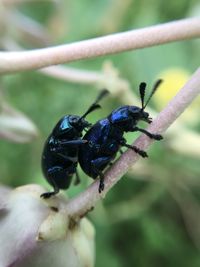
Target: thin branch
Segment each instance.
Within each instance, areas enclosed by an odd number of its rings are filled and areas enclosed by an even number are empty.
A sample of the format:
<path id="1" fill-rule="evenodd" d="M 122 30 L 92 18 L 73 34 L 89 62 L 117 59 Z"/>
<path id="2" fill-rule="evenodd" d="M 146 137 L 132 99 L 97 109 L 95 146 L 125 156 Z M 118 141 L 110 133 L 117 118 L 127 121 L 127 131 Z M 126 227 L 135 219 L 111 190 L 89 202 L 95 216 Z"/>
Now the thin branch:
<path id="1" fill-rule="evenodd" d="M 14 26 L 16 28 L 16 32 L 20 33 L 22 39 L 26 41 L 28 40 L 33 46 L 33 44 L 37 45 L 37 44 L 41 46 L 41 45 L 48 46 L 52 39 L 49 34 L 45 27 L 40 24 L 40 23 L 25 15 L 20 12 L 7 9 L 4 10 L 4 15 L 5 23 L 13 29 Z"/>
<path id="2" fill-rule="evenodd" d="M 200 37 L 200 18 L 191 18 L 149 27 L 142 29 L 119 33 L 74 43 L 48 48 L 32 50 L 33 51 L 11 52 L 0 52 L 0 74 L 12 73 L 14 72 L 35 69 L 63 63 L 66 63 L 78 60 L 96 57 L 136 49 L 162 44 L 188 39 Z"/>
<path id="3" fill-rule="evenodd" d="M 42 2 L 40 1 L 45 2 L 55 2 L 55 4 L 57 0 L 1 0 L 2 4 L 7 5 L 5 6 L 14 5 L 18 5 L 22 3 L 33 3 Z"/>
<path id="4" fill-rule="evenodd" d="M 96 84 L 105 81 L 107 77 L 106 76 L 103 72 L 92 71 L 88 70 L 84 70 L 70 67 L 62 66 L 49 66 L 51 67 L 41 68 L 43 69 L 38 69 L 38 73 L 39 72 L 50 77 L 51 77 L 65 81 L 74 83 L 85 84 Z M 5 49 L 9 51 L 9 50 L 13 49 L 21 51 L 23 49 L 20 45 L 10 38 L 2 38 L 1 40 L 1 44 L 4 48 Z"/>
<path id="5" fill-rule="evenodd" d="M 78 196 L 70 200 L 66 208 L 68 213 L 71 217 L 75 218 L 80 216 L 90 209 L 96 202 L 102 198 L 104 198 L 106 194 L 118 181 L 138 159 L 140 157 L 131 150 L 127 150 L 120 158 L 105 174 L 105 188 L 102 194 L 99 194 L 98 191 L 99 182 L 98 180 L 88 187 L 88 189 L 83 192 Z M 162 111 L 148 128 L 149 131 L 153 133 L 164 133 L 171 125 L 191 103 L 200 93 L 200 67 L 193 75 L 191 78 L 179 92 L 169 103 L 163 111 Z M 153 141 L 146 136 L 142 134 L 133 144 L 141 149 L 146 150 L 150 145 Z"/>
<path id="6" fill-rule="evenodd" d="M 103 73 L 92 71 L 83 70 L 79 69 L 61 66 L 50 66 L 52 67 L 43 68 L 39 70 L 38 71 L 46 75 L 69 82 L 71 82 L 83 84 L 94 84 L 103 81 L 104 78 L 105 80 L 105 76 Z"/>

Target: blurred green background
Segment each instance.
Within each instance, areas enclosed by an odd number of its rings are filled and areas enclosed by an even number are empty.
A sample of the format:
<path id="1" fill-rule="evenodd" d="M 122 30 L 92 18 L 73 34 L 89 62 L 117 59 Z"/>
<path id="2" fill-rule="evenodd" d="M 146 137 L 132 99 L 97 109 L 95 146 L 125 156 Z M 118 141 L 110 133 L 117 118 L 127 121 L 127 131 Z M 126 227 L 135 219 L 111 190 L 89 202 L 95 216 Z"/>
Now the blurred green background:
<path id="1" fill-rule="evenodd" d="M 200 213 L 199 204 L 200 170 L 199 165 L 200 153 L 187 153 L 187 147 L 184 153 L 170 146 L 170 138 L 166 132 L 164 142 L 154 143 L 149 150 L 149 157 L 146 161 L 142 159 L 109 193 L 106 198 L 95 209 L 89 216 L 96 228 L 96 267 L 146 266 L 195 267 L 200 266 Z M 16 1 L 3 7 L 18 24 L 9 23 L 8 17 L 0 18 L 4 23 L 0 29 L 1 49 L 5 50 L 12 41 L 25 48 L 29 49 L 61 44 L 95 37 L 111 33 L 139 28 L 192 16 L 200 15 L 200 8 L 199 1 L 173 0 L 163 1 L 159 0 L 149 1 L 130 0 L 72 1 L 49 1 Z M 72 83 L 49 77 L 35 71 L 30 71 L 22 73 L 1 77 L 0 87 L 4 98 L 10 105 L 21 111 L 31 119 L 39 129 L 39 137 L 27 144 L 19 144 L 4 140 L 0 141 L 0 182 L 13 187 L 29 183 L 36 183 L 49 187 L 43 177 L 40 168 L 40 160 L 44 142 L 58 119 L 65 114 L 82 114 L 95 98 L 98 93 L 97 85 Z M 119 72 L 121 77 L 130 83 L 132 90 L 137 94 L 138 83 L 145 81 L 151 86 L 156 79 L 164 71 L 175 68 L 191 74 L 198 68 L 200 55 L 199 40 L 189 40 L 125 53 L 72 63 L 68 66 L 80 69 L 102 72 L 102 67 L 108 60 Z M 107 115 L 114 108 L 122 104 L 119 97 L 111 95 L 102 102 L 103 109 L 91 114 L 88 118 L 92 123 Z M 66 192 L 70 196 L 76 195 L 92 181 L 80 171 L 82 182 L 77 188 L 73 186 Z M 33 22 L 37 22 L 38 31 L 44 33 L 31 38 L 23 30 L 23 24 L 27 30 Z M 199 136 L 200 124 L 198 119 L 193 125 L 182 122 L 184 128 Z M 128 135 L 129 144 L 133 140 L 134 134 Z M 160 111 L 155 102 L 149 105 Z M 182 147 L 187 145 L 191 151 L 189 138 L 187 144 L 183 142 Z M 184 134 L 182 130 L 177 130 L 176 136 Z M 32 19 L 25 24 L 24 18 Z"/>

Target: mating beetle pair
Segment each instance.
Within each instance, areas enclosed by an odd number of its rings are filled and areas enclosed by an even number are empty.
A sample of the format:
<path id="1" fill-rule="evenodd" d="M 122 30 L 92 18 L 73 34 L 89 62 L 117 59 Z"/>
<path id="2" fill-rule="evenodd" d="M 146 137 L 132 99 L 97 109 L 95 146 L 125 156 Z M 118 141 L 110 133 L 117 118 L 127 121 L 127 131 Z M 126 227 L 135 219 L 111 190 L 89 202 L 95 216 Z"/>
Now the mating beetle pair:
<path id="1" fill-rule="evenodd" d="M 141 108 L 136 106 L 123 106 L 116 109 L 107 117 L 98 121 L 93 126 L 85 120 L 85 117 L 94 110 L 101 107 L 98 103 L 107 93 L 106 89 L 102 91 L 95 102 L 91 105 L 87 111 L 83 116 L 69 115 L 64 116 L 56 125 L 51 134 L 48 138 L 45 144 L 42 156 L 42 167 L 44 175 L 47 180 L 53 187 L 55 191 L 42 194 L 41 197 L 48 198 L 58 193 L 60 189 L 67 189 L 70 185 L 73 176 L 76 172 L 76 184 L 80 181 L 77 172 L 77 164 L 79 163 L 84 172 L 93 179 L 100 178 L 99 189 L 100 194 L 104 188 L 104 176 L 103 172 L 107 166 L 111 164 L 120 148 L 124 146 L 133 150 L 141 156 L 143 157 L 147 157 L 147 153 L 134 146 L 127 144 L 123 136 L 125 132 L 130 132 L 139 131 L 145 134 L 149 137 L 156 140 L 161 140 L 162 136 L 157 134 L 153 134 L 136 126 L 140 120 L 150 123 L 152 121 L 148 113 L 144 111 L 151 98 L 162 81 L 163 80 L 158 80 L 155 84 L 148 99 L 144 105 L 144 102 L 146 83 L 141 83 L 139 88 L 142 106 Z M 83 138 L 81 139 L 83 130 L 87 130 Z"/>
<path id="2" fill-rule="evenodd" d="M 42 155 L 42 167 L 43 173 L 48 182 L 53 186 L 54 190 L 53 192 L 48 192 L 41 195 L 44 198 L 48 198 L 58 193 L 60 189 L 67 189 L 70 185 L 73 175 L 76 174 L 76 179 L 75 184 L 78 184 L 80 180 L 77 172 L 78 154 L 79 147 L 88 141 L 81 139 L 83 131 L 92 126 L 92 125 L 84 119 L 90 113 L 96 109 L 100 108 L 99 101 L 107 94 L 108 90 L 103 90 L 95 101 L 82 116 L 72 115 L 67 115 L 61 118 L 56 125 L 53 130 L 49 137 L 47 138 Z"/>

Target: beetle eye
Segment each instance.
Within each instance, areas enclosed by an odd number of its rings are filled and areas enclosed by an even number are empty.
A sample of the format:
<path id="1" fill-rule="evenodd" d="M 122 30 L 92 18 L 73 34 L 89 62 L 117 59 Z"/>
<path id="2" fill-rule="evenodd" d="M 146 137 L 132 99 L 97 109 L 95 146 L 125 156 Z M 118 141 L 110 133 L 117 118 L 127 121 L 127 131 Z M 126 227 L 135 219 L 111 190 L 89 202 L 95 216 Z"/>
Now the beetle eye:
<path id="1" fill-rule="evenodd" d="M 70 119 L 70 123 L 74 124 L 78 122 L 78 118 L 75 117 L 71 117 Z"/>

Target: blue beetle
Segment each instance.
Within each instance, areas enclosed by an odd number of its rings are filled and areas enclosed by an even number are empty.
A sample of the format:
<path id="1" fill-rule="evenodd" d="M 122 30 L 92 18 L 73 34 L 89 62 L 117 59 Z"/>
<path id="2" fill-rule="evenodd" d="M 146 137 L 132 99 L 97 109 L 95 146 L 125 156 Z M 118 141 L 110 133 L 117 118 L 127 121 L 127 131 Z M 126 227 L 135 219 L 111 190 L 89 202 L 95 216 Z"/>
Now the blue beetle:
<path id="1" fill-rule="evenodd" d="M 109 92 L 106 90 L 102 90 L 96 100 L 88 109 L 82 116 L 72 115 L 67 115 L 61 118 L 56 125 L 47 139 L 45 143 L 42 155 L 42 170 L 46 180 L 53 186 L 54 192 L 47 192 L 42 194 L 41 197 L 45 198 L 49 198 L 53 195 L 57 194 L 60 189 L 67 189 L 70 185 L 73 176 L 76 172 L 76 179 L 75 184 L 78 184 L 80 180 L 77 172 L 78 148 L 88 141 L 81 139 L 83 130 L 87 130 L 87 128 L 91 127 L 91 124 L 84 119 L 90 113 L 96 109 L 100 108 L 100 105 L 97 103 Z"/>
<path id="2" fill-rule="evenodd" d="M 79 150 L 78 156 L 78 160 L 83 171 L 89 176 L 94 179 L 98 177 L 100 178 L 99 189 L 100 194 L 104 189 L 104 176 L 103 172 L 105 168 L 111 165 L 118 151 L 120 151 L 121 147 L 126 147 L 131 149 L 143 157 L 147 157 L 147 153 L 139 149 L 138 147 L 127 144 L 125 139 L 123 136 L 125 132 L 133 132 L 137 131 L 141 132 L 145 134 L 149 137 L 156 140 L 161 140 L 162 136 L 157 134 L 153 134 L 144 129 L 137 127 L 138 122 L 141 120 L 151 124 L 152 120 L 148 113 L 144 111 L 149 101 L 162 81 L 163 80 L 158 80 L 155 84 L 152 90 L 150 95 L 145 104 L 144 103 L 145 91 L 146 87 L 146 83 L 141 83 L 139 87 L 140 94 L 142 106 L 141 108 L 136 106 L 123 106 L 116 109 L 107 117 L 96 122 L 88 131 L 84 136 L 83 139 L 88 141 L 81 146 Z"/>

